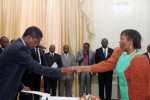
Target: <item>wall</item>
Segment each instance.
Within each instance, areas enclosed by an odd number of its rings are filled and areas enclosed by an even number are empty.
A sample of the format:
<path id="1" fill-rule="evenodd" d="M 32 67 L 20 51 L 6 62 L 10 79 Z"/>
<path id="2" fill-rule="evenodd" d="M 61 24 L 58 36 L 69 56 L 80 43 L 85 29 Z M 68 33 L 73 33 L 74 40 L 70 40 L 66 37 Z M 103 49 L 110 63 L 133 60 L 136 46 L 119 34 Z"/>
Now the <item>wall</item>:
<path id="1" fill-rule="evenodd" d="M 92 44 L 92 48 L 95 49 L 101 45 L 100 43 L 101 39 L 105 37 L 109 39 L 110 45 L 111 47 L 115 47 L 119 45 L 118 44 L 120 36 L 120 32 L 125 29 L 130 28 L 136 29 L 137 30 L 141 33 L 143 38 L 143 42 L 142 44 L 144 51 L 148 43 L 150 43 L 150 27 L 149 29 L 150 23 L 150 8 L 149 3 L 150 5 L 150 0 L 94 0 L 94 17 L 93 19 L 95 30 L 93 37 Z"/>

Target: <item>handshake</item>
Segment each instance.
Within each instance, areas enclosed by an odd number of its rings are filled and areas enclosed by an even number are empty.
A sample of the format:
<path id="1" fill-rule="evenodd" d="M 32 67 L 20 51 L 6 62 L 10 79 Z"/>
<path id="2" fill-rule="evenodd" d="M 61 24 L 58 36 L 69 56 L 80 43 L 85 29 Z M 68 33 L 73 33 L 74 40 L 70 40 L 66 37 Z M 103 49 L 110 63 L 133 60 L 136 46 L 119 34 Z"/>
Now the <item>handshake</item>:
<path id="1" fill-rule="evenodd" d="M 84 72 L 91 72 L 91 67 L 89 66 L 71 66 L 73 67 L 62 68 L 61 71 L 62 73 L 67 74 L 77 73 Z"/>

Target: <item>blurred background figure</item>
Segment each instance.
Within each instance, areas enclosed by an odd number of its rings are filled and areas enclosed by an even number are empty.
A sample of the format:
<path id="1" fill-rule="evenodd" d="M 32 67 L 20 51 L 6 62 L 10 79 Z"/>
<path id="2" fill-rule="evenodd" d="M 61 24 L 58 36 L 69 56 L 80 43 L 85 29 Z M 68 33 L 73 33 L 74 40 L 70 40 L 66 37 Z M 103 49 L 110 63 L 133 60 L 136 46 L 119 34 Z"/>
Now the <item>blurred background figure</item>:
<path id="1" fill-rule="evenodd" d="M 111 100 L 112 88 L 112 80 L 113 70 L 110 71 L 101 73 L 98 73 L 99 90 L 99 96 L 101 99 L 102 100 Z M 108 47 L 108 40 L 105 38 L 103 38 L 101 42 L 102 47 L 101 47 L 97 49 L 96 50 L 95 58 L 95 62 L 98 63 L 108 59 L 111 55 L 113 51 L 113 49 Z"/>
<path id="2" fill-rule="evenodd" d="M 44 65 L 46 64 L 46 60 L 44 55 L 45 51 L 46 48 L 44 46 L 40 45 L 35 48 L 31 50 L 31 54 L 34 60 L 36 60 L 39 64 Z M 32 81 L 31 79 L 32 83 L 32 90 L 36 91 L 40 91 L 41 80 L 42 76 L 35 73 L 31 73 L 32 78 L 31 76 Z M 39 96 L 35 95 L 34 96 L 34 100 L 38 100 L 41 98 Z"/>
<path id="3" fill-rule="evenodd" d="M 62 80 L 59 81 L 59 96 L 64 96 L 71 97 L 72 95 L 72 87 L 74 76 L 73 74 L 69 75 L 71 74 L 67 75 L 64 75 L 62 79 Z M 71 53 L 69 47 L 69 45 L 64 45 L 63 48 L 63 52 L 61 56 L 63 67 L 66 67 L 75 66 L 75 56 L 72 54 Z"/>
<path id="4" fill-rule="evenodd" d="M 9 40 L 6 36 L 2 36 L 0 39 L 0 44 L 1 46 L 0 51 L 0 55 L 4 49 L 9 45 Z"/>
<path id="5" fill-rule="evenodd" d="M 147 47 L 147 52 L 145 54 L 149 60 L 150 63 L 150 43 Z"/>
<path id="6" fill-rule="evenodd" d="M 78 52 L 77 55 L 76 59 L 78 64 L 81 65 L 91 65 L 95 63 L 94 53 L 90 50 L 90 44 L 86 42 L 86 43 L 83 44 L 83 49 Z M 81 96 L 89 94 L 91 94 L 91 78 L 92 76 L 90 72 L 85 72 L 87 73 L 80 73 L 79 78 L 80 91 L 79 94 Z"/>
<path id="7" fill-rule="evenodd" d="M 13 39 L 11 40 L 10 41 L 11 44 L 15 42 L 17 40 Z"/>

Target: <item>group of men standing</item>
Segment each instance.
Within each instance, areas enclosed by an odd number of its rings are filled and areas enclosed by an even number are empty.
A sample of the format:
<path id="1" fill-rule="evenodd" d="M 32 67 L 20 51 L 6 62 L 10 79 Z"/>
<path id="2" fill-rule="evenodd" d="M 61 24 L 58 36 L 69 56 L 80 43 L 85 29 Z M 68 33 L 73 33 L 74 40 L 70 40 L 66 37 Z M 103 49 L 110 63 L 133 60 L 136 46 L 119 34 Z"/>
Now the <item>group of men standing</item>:
<path id="1" fill-rule="evenodd" d="M 63 53 L 60 55 L 56 53 L 55 52 L 55 45 L 50 45 L 48 54 L 47 52 L 46 54 L 44 51 L 45 48 L 42 46 L 38 46 L 35 48 L 31 49 L 31 54 L 34 60 L 36 60 L 39 64 L 44 65 L 55 68 L 67 67 L 71 66 L 80 65 L 92 65 L 92 64 L 100 62 L 107 59 L 112 53 L 114 51 L 110 48 L 108 48 L 108 40 L 106 39 L 102 39 L 102 47 L 97 49 L 95 53 L 90 49 L 90 44 L 86 42 L 86 43 L 83 44 L 83 48 L 78 52 L 77 53 L 75 57 L 70 51 L 70 49 L 69 45 L 64 45 L 63 48 Z M 40 87 L 41 79 L 45 80 L 44 81 L 44 92 L 49 93 L 53 96 L 56 96 L 57 89 L 58 87 L 58 95 L 61 96 L 68 96 L 68 97 L 72 96 L 72 84 L 74 79 L 74 75 L 73 74 L 69 75 L 63 75 L 61 79 L 61 80 L 58 81 L 57 79 L 49 77 L 39 75 L 29 71 L 30 70 L 26 70 L 23 76 L 22 81 L 24 85 L 30 87 L 31 90 L 40 91 Z M 111 94 L 112 76 L 113 72 L 111 70 L 110 72 L 100 73 L 98 74 L 99 86 L 99 93 L 100 97 L 103 100 L 104 96 L 104 91 L 106 91 L 106 93 L 105 94 L 108 99 L 106 100 L 109 100 L 111 98 Z M 87 72 L 89 73 L 80 73 L 79 76 L 79 95 L 81 96 L 89 94 L 91 94 L 91 89 L 92 75 L 94 74 Z M 35 95 L 29 95 L 22 93 L 20 93 L 20 97 L 19 95 L 20 100 L 30 100 L 34 99 L 35 100 L 39 100 L 39 96 Z M 4 38 L 1 38 L 3 48 L 4 47 L 6 47 L 5 43 L 7 44 L 9 41 L 7 37 L 2 37 Z"/>

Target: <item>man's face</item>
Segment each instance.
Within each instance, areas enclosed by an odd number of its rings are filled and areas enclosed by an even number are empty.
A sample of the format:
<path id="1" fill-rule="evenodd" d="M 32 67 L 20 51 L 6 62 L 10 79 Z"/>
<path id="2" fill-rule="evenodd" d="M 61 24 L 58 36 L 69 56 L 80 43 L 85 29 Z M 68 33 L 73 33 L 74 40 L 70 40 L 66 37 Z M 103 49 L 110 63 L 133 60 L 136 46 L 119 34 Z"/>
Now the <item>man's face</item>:
<path id="1" fill-rule="evenodd" d="M 50 52 L 53 53 L 55 52 L 55 45 L 51 45 L 49 49 Z"/>
<path id="2" fill-rule="evenodd" d="M 149 52 L 150 54 L 150 43 L 147 48 L 147 52 Z"/>
<path id="3" fill-rule="evenodd" d="M 108 40 L 107 39 L 103 39 L 101 43 L 103 48 L 107 48 L 108 44 Z"/>
<path id="4" fill-rule="evenodd" d="M 89 50 L 89 45 L 88 44 L 84 44 L 83 46 L 83 50 L 84 52 L 88 52 Z"/>
<path id="5" fill-rule="evenodd" d="M 1 44 L 3 48 L 7 47 L 9 45 L 9 41 L 7 37 L 2 37 L 1 40 Z"/>
<path id="6" fill-rule="evenodd" d="M 29 48 L 35 48 L 36 47 L 40 44 L 41 38 L 37 39 L 38 38 L 34 38 L 30 36 L 28 36 L 27 40 L 27 44 Z"/>
<path id="7" fill-rule="evenodd" d="M 67 45 L 66 44 L 63 48 L 64 53 L 68 53 L 69 51 L 69 46 Z"/>

